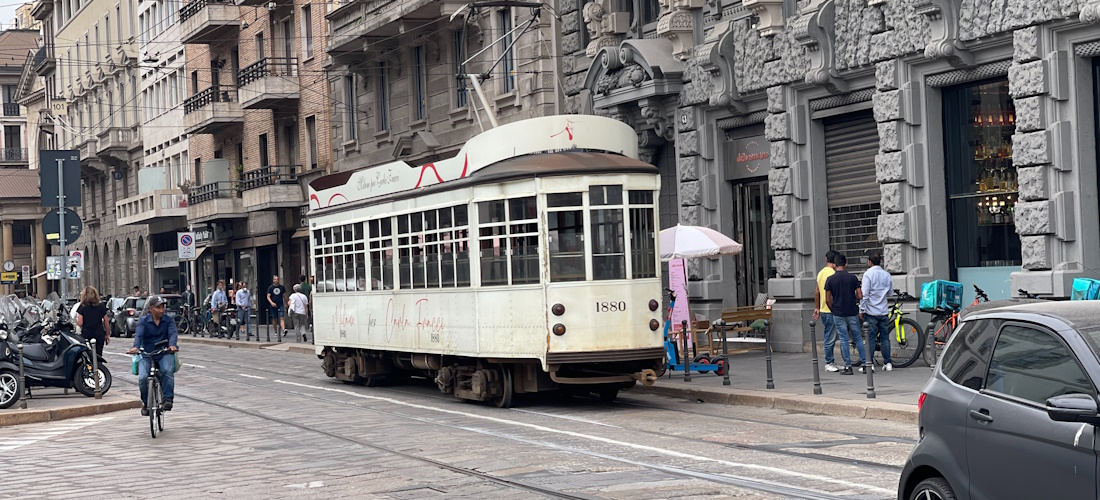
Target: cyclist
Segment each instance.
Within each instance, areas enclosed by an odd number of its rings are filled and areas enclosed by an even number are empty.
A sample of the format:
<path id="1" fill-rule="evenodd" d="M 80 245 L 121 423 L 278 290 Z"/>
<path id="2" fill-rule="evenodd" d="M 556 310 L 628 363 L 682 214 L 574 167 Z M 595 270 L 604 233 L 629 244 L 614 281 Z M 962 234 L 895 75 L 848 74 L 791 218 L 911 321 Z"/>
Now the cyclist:
<path id="1" fill-rule="evenodd" d="M 873 354 L 876 340 L 879 344 L 882 352 L 885 371 L 892 371 L 891 347 L 889 333 L 891 324 L 888 314 L 888 308 L 887 299 L 892 293 L 893 288 L 891 275 L 881 267 L 882 253 L 876 249 L 868 254 L 868 263 L 871 265 L 864 274 L 861 287 L 862 297 L 860 304 L 860 320 L 869 322 L 869 344 L 867 348 L 869 353 Z"/>
<path id="2" fill-rule="evenodd" d="M 139 319 L 136 329 L 133 347 L 126 353 L 131 354 L 137 353 L 140 346 L 145 352 L 152 352 L 156 349 L 155 344 L 167 339 L 170 353 L 163 354 L 155 359 L 159 367 L 164 400 L 163 406 L 165 411 L 170 411 L 173 405 L 174 385 L 174 357 L 168 354 L 178 352 L 177 341 L 177 328 L 174 320 L 171 315 L 166 315 L 166 302 L 161 296 L 153 296 L 148 301 L 148 307 L 150 312 Z M 143 406 L 141 412 L 143 416 L 148 416 L 149 412 L 147 405 L 148 389 L 147 382 L 151 367 L 149 358 L 143 356 L 139 363 L 139 385 Z"/>

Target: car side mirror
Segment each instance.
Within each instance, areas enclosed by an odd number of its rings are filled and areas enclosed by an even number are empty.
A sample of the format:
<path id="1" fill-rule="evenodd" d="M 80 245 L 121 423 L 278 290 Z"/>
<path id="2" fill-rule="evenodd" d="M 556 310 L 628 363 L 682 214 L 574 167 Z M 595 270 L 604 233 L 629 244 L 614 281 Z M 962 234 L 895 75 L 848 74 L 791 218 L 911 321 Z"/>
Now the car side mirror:
<path id="1" fill-rule="evenodd" d="M 1055 421 L 1066 422 L 1082 422 L 1100 426 L 1100 415 L 1096 398 L 1085 394 L 1066 394 L 1050 398 L 1046 401 L 1048 417 Z"/>

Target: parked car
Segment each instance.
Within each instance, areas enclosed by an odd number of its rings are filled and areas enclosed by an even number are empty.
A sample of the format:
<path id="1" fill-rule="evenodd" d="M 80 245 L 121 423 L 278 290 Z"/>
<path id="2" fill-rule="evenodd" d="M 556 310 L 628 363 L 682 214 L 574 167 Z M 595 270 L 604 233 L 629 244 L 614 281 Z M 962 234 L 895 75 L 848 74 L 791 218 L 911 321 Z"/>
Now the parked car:
<path id="1" fill-rule="evenodd" d="M 171 314 L 175 320 L 177 315 L 182 314 L 185 304 L 181 294 L 156 294 L 166 301 L 166 314 Z M 141 314 L 142 315 L 148 312 L 148 309 L 143 307 Z"/>
<path id="2" fill-rule="evenodd" d="M 122 306 L 126 300 L 124 297 L 111 297 L 106 301 L 107 311 L 107 316 L 111 326 L 111 336 L 119 336 L 119 331 L 115 322 L 116 316 L 120 311 Z"/>
<path id="3" fill-rule="evenodd" d="M 1100 414 L 1097 389 L 1100 385 L 1100 301 L 1010 303 L 995 301 L 971 309 L 952 336 L 919 399 L 919 440 L 903 468 L 898 493 L 899 500 L 924 499 L 1098 498 L 1100 483 L 1098 464 Z"/>
<path id="4" fill-rule="evenodd" d="M 112 325 L 112 329 L 120 336 L 132 337 L 136 331 L 137 322 L 144 309 L 146 301 L 146 297 L 140 297 L 130 296 L 125 299 L 119 310 L 115 315 Z"/>

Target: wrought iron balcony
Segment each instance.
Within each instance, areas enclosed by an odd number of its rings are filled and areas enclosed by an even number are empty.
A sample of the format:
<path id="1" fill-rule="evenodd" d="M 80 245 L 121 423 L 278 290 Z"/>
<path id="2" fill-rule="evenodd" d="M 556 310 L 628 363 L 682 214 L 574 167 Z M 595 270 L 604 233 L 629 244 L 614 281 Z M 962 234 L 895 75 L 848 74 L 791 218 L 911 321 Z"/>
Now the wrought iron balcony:
<path id="1" fill-rule="evenodd" d="M 240 70 L 238 76 L 240 88 L 239 95 L 242 107 L 246 109 L 282 109 L 298 106 L 300 95 L 298 75 L 298 59 L 293 57 L 281 57 L 279 58 L 265 58 Z"/>
<path id="2" fill-rule="evenodd" d="M 192 222 L 204 222 L 219 219 L 240 218 L 248 216 L 242 205 L 239 185 L 233 181 L 218 181 L 205 184 L 192 188 L 187 198 L 188 210 L 188 220 Z"/>
<path id="3" fill-rule="evenodd" d="M 235 37 L 241 26 L 239 7 L 230 0 L 191 0 L 180 9 L 180 33 L 181 41 L 186 44 L 207 44 Z"/>
<path id="4" fill-rule="evenodd" d="M 293 185 L 297 186 L 297 174 L 301 169 L 301 165 L 268 165 L 252 170 L 244 172 L 241 184 L 242 190 L 249 190 L 272 185 Z"/>
<path id="5" fill-rule="evenodd" d="M 238 198 L 240 193 L 237 183 L 232 181 L 219 181 L 201 185 L 192 189 L 188 196 L 188 205 L 196 205 L 208 201 L 219 199 L 225 199 Z"/>
<path id="6" fill-rule="evenodd" d="M 5 102 L 2 106 L 3 112 L 3 116 L 8 117 L 17 117 L 22 116 L 22 111 L 20 103 L 13 103 Z"/>
<path id="7" fill-rule="evenodd" d="M 21 163 L 29 163 L 29 157 L 28 148 L 16 147 L 8 147 L 6 148 L 0 149 L 0 161 L 6 164 Z"/>
<path id="8" fill-rule="evenodd" d="M 184 124 L 186 133 L 190 134 L 209 133 L 214 133 L 226 127 L 243 125 L 244 115 L 237 98 L 236 88 L 212 86 L 197 93 L 184 101 Z"/>
<path id="9" fill-rule="evenodd" d="M 271 165 L 244 172 L 241 185 L 242 189 L 243 205 L 249 211 L 277 208 L 287 208 L 298 207 L 304 203 L 303 191 L 297 180 L 297 176 L 302 170 L 302 165 Z"/>

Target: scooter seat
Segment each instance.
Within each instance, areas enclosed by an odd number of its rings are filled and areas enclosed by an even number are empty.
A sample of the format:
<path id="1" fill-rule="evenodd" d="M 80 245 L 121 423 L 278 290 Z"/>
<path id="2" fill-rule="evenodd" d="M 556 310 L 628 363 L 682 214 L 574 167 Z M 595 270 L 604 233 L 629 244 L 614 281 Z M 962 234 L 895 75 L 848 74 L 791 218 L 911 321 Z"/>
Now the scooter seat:
<path id="1" fill-rule="evenodd" d="M 49 358 L 48 353 L 44 344 L 24 344 L 23 352 L 23 356 L 28 359 L 36 361 L 47 361 Z"/>

